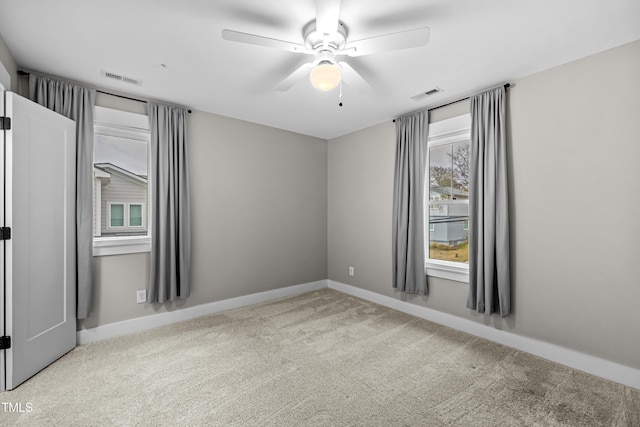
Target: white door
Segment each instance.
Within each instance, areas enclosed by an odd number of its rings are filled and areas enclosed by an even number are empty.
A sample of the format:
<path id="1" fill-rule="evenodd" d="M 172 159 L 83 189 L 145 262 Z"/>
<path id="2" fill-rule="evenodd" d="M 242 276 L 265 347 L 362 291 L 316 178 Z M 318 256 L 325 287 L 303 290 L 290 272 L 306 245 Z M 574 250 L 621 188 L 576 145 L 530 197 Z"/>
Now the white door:
<path id="1" fill-rule="evenodd" d="M 10 391 L 76 346 L 75 199 L 75 122 L 11 92 L 4 92 L 4 116 L 11 118 L 11 129 L 4 131 L 4 160 L 0 177 L 4 175 L 4 211 L 0 218 L 6 227 L 11 229 L 11 239 L 2 241 L 0 256 L 6 260 L 1 264 L 0 273 L 4 278 L 4 335 L 11 338 L 10 348 L 0 352 L 4 354 L 4 388 Z"/>

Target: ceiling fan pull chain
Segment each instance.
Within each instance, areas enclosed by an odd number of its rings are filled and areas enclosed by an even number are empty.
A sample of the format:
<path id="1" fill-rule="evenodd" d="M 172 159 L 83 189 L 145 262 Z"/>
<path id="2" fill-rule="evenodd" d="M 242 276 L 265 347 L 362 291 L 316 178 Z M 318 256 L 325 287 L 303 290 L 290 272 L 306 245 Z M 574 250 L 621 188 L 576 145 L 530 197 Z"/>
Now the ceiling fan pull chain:
<path id="1" fill-rule="evenodd" d="M 341 107 L 343 106 L 342 99 L 342 80 L 340 80 L 339 85 L 339 104 L 337 104 Z"/>

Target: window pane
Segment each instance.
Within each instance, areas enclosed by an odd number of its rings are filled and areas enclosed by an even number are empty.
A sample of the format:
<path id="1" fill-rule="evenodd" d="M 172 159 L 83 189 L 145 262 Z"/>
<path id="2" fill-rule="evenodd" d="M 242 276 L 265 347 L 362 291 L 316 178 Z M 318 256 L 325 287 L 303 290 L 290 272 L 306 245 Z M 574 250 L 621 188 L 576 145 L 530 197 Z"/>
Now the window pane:
<path id="1" fill-rule="evenodd" d="M 468 248 L 469 232 L 468 228 L 469 210 L 468 204 L 455 204 L 447 205 L 441 204 L 434 208 L 434 204 L 430 206 L 429 214 L 429 258 L 432 259 L 468 263 Z"/>
<path id="2" fill-rule="evenodd" d="M 129 226 L 134 227 L 142 227 L 142 205 L 136 204 L 131 204 L 129 207 Z"/>
<path id="3" fill-rule="evenodd" d="M 124 205 L 120 204 L 110 204 L 110 227 L 124 227 Z"/>
<path id="4" fill-rule="evenodd" d="M 107 237 L 146 234 L 145 222 L 142 206 L 148 202 L 147 174 L 148 170 L 148 142 L 143 134 L 130 137 L 116 136 L 108 133 L 118 129 L 102 126 L 99 132 L 95 133 L 94 150 L 94 237 Z M 107 205 L 107 200 L 124 201 L 129 203 L 119 204 L 122 211 L 114 214 Z M 108 230 L 116 226 L 119 230 Z M 111 219 L 106 218 L 111 214 Z"/>
<path id="5" fill-rule="evenodd" d="M 469 150 L 470 146 L 469 141 L 464 141 L 462 142 L 452 144 L 452 155 L 453 177 L 453 181 L 454 197 L 459 200 L 461 199 L 468 200 L 469 192 Z"/>
<path id="6" fill-rule="evenodd" d="M 452 164 L 452 144 L 446 144 L 429 148 L 429 200 L 451 200 L 453 175 Z"/>
<path id="7" fill-rule="evenodd" d="M 468 245 L 470 233 L 469 226 L 469 194 L 471 190 L 470 179 L 470 115 L 466 114 L 430 125 L 428 147 L 428 175 L 425 186 L 425 197 L 428 201 L 425 207 L 425 220 L 428 224 L 425 228 L 425 246 L 428 250 L 427 257 L 427 269 L 439 264 L 438 269 L 460 271 L 458 267 L 469 263 Z M 450 270 L 448 263 L 460 264 Z"/>

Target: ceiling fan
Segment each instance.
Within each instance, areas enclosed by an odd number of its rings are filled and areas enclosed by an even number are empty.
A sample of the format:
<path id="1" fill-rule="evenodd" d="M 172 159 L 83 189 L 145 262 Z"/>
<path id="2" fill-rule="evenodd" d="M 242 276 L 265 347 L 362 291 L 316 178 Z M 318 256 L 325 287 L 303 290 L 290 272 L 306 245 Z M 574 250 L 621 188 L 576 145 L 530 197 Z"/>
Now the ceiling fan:
<path id="1" fill-rule="evenodd" d="M 226 29 L 222 30 L 222 39 L 278 49 L 315 56 L 313 60 L 298 67 L 274 88 L 279 91 L 287 91 L 308 74 L 312 84 L 315 88 L 325 91 L 336 88 L 342 81 L 359 92 L 371 86 L 347 61 L 349 57 L 355 57 L 421 46 L 428 44 L 430 31 L 428 27 L 421 27 L 354 41 L 350 41 L 348 30 L 344 23 L 339 20 L 340 0 L 316 0 L 316 18 L 305 25 L 302 30 L 303 44 Z"/>

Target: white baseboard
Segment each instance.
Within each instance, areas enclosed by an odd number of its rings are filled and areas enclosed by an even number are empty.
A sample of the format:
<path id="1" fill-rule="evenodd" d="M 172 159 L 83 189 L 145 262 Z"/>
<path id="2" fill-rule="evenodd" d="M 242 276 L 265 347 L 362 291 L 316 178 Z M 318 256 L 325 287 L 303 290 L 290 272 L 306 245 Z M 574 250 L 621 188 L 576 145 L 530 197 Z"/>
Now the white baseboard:
<path id="1" fill-rule="evenodd" d="M 315 282 L 307 283 L 205 304 L 169 312 L 165 312 L 77 331 L 78 345 L 142 331 L 156 327 L 217 313 L 224 311 L 326 288 L 332 289 L 461 331 L 516 349 L 541 357 L 560 364 L 640 390 L 640 370 L 546 342 L 500 330 L 466 319 L 403 301 L 349 285 L 329 280 L 321 280 Z"/>
<path id="2" fill-rule="evenodd" d="M 77 331 L 77 344 L 80 345 L 142 331 L 156 327 L 187 320 L 228 310 L 278 299 L 320 289 L 327 288 L 327 280 L 317 281 L 248 295 L 210 303 L 168 312 L 164 312 L 100 326 L 94 328 Z"/>
<path id="3" fill-rule="evenodd" d="M 369 301 L 455 329 L 516 349 L 541 357 L 546 359 L 602 378 L 635 388 L 640 390 L 640 370 L 546 342 L 500 330 L 475 322 L 435 310 L 413 304 L 335 281 L 328 280 L 328 287 L 335 290 Z"/>

